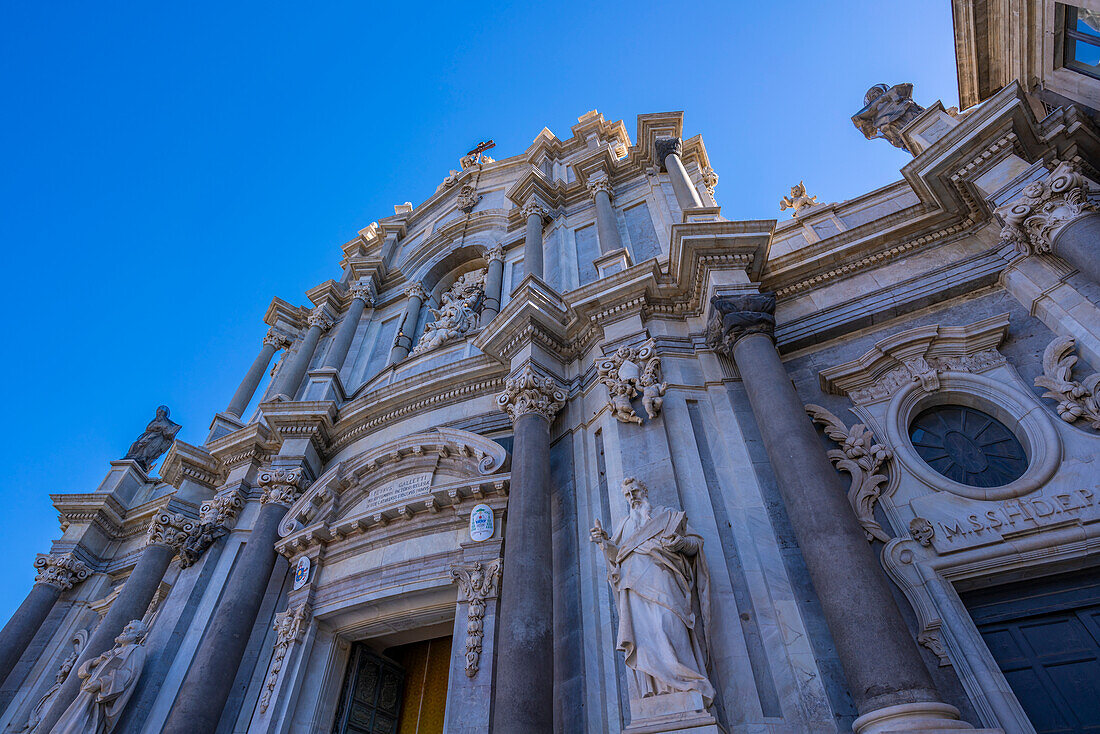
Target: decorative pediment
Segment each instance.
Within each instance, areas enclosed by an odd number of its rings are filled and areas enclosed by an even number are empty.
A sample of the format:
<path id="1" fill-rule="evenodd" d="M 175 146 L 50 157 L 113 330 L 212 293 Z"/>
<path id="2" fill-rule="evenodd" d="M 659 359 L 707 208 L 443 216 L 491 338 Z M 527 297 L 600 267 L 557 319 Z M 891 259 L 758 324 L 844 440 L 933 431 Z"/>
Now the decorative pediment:
<path id="1" fill-rule="evenodd" d="M 820 371 L 821 388 L 828 393 L 848 396 L 857 404 L 868 404 L 887 399 L 903 386 L 917 380 L 927 392 L 939 389 L 939 375 L 941 371 L 983 372 L 1004 363 L 1004 357 L 996 350 L 1007 334 L 1009 317 L 1006 312 L 965 326 L 921 326 L 894 334 L 876 343 L 873 348 L 854 360 Z"/>
<path id="2" fill-rule="evenodd" d="M 430 431 L 414 434 L 386 443 L 352 459 L 337 464 L 324 473 L 292 506 L 280 527 L 280 534 L 288 540 L 279 545 L 299 549 L 339 539 L 424 512 L 434 513 L 469 498 L 480 499 L 488 494 L 506 494 L 508 475 L 502 472 L 509 455 L 500 444 L 484 436 L 456 429 L 437 428 Z"/>

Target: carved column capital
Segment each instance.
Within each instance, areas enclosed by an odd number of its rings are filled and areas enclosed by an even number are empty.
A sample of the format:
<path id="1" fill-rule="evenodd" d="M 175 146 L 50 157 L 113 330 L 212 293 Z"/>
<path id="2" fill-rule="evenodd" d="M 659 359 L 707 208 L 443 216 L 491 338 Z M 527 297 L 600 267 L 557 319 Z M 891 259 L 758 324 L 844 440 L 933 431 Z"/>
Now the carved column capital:
<path id="1" fill-rule="evenodd" d="M 613 199 L 613 194 L 610 182 L 608 178 L 604 176 L 590 178 L 585 186 L 593 200 L 600 191 L 605 192 L 609 197 Z"/>
<path id="2" fill-rule="evenodd" d="M 183 515 L 178 513 L 158 512 L 149 525 L 147 537 L 147 545 L 160 545 L 178 549 L 186 542 L 188 535 L 196 528 L 196 523 Z"/>
<path id="3" fill-rule="evenodd" d="M 311 312 L 306 321 L 310 327 L 317 327 L 324 331 L 328 330 L 332 326 L 333 322 L 331 318 L 326 311 L 325 306 L 317 306 Z"/>
<path id="4" fill-rule="evenodd" d="M 498 244 L 490 248 L 486 254 L 486 258 L 489 263 L 496 261 L 504 261 L 504 251 L 502 246 Z"/>
<path id="5" fill-rule="evenodd" d="M 271 327 L 263 338 L 262 343 L 266 346 L 272 346 L 278 349 L 284 349 L 290 346 L 292 342 L 292 337 L 284 332 L 273 327 Z"/>
<path id="6" fill-rule="evenodd" d="M 203 502 L 200 508 L 200 522 L 205 523 L 211 523 L 221 525 L 228 525 L 234 521 L 244 505 L 241 492 L 237 489 L 219 493 L 209 500 Z"/>
<path id="7" fill-rule="evenodd" d="M 34 582 L 53 586 L 65 592 L 89 576 L 91 571 L 84 563 L 76 559 L 70 554 L 51 554 L 47 555 L 39 555 L 34 562 L 34 566 L 38 571 Z"/>
<path id="8" fill-rule="evenodd" d="M 1063 226 L 1086 212 L 1096 212 L 1099 208 L 1088 200 L 1089 181 L 1074 163 L 1066 161 L 1059 163 L 1046 178 L 1033 182 L 1024 188 L 1017 199 L 997 209 L 997 213 L 1003 220 L 1005 224 L 1000 233 L 1001 241 L 1012 243 L 1021 254 L 1051 252 L 1054 237 Z"/>
<path id="9" fill-rule="evenodd" d="M 420 282 L 413 282 L 405 286 L 404 291 L 406 297 L 413 298 L 417 298 L 423 301 L 427 299 L 427 294 L 424 288 Z"/>
<path id="10" fill-rule="evenodd" d="M 737 340 L 748 334 L 762 333 L 774 339 L 775 320 L 774 315 L 776 301 L 774 293 L 761 293 L 732 296 L 716 296 L 711 299 L 712 311 L 708 323 L 706 337 L 709 346 L 732 357 L 732 349 Z"/>
<path id="11" fill-rule="evenodd" d="M 654 153 L 655 163 L 659 170 L 666 170 L 665 160 L 668 155 L 682 156 L 682 138 L 659 137 L 654 140 Z"/>
<path id="12" fill-rule="evenodd" d="M 373 303 L 375 296 L 375 291 L 373 283 L 370 279 L 362 279 L 350 285 L 349 292 L 352 299 L 357 299 L 362 300 L 365 304 L 370 305 Z"/>
<path id="13" fill-rule="evenodd" d="M 454 564 L 449 572 L 453 580 L 459 584 L 460 600 L 468 601 L 467 624 L 467 636 L 465 641 L 466 675 L 473 678 L 479 670 L 480 658 L 483 646 L 485 609 L 487 599 L 497 596 L 502 567 L 502 559 L 498 558 L 484 564 L 479 561 L 469 564 Z"/>
<path id="14" fill-rule="evenodd" d="M 532 198 L 525 203 L 522 210 L 525 220 L 537 215 L 541 220 L 545 220 L 548 216 L 548 210 L 536 199 Z"/>
<path id="15" fill-rule="evenodd" d="M 298 497 L 307 487 L 309 483 L 304 477 L 302 468 L 292 468 L 272 467 L 260 472 L 258 484 L 264 490 L 261 499 L 261 504 L 275 503 L 289 508 Z"/>
<path id="16" fill-rule="evenodd" d="M 527 364 L 520 372 L 506 381 L 505 389 L 497 398 L 497 406 L 507 413 L 513 423 L 521 416 L 530 413 L 536 413 L 551 422 L 566 402 L 566 395 L 553 378 L 540 375 Z"/>

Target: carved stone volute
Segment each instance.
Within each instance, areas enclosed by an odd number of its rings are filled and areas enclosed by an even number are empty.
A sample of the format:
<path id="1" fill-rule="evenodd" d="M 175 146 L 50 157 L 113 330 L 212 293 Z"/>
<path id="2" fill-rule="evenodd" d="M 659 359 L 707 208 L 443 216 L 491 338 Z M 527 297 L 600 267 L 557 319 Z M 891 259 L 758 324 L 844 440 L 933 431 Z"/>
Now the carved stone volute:
<path id="1" fill-rule="evenodd" d="M 526 365 L 521 371 L 506 381 L 505 389 L 497 398 L 497 406 L 508 415 L 514 424 L 521 416 L 531 413 L 537 414 L 552 422 L 566 401 L 566 395 L 553 378 L 540 375 L 534 371 L 530 365 Z"/>
<path id="2" fill-rule="evenodd" d="M 275 503 L 289 508 L 297 498 L 308 486 L 309 482 L 303 475 L 303 469 L 297 468 L 271 467 L 260 472 L 258 482 L 263 491 L 261 498 L 261 504 Z"/>
<path id="3" fill-rule="evenodd" d="M 148 530 L 147 545 L 162 545 L 178 549 L 186 542 L 188 535 L 196 528 L 196 523 L 182 514 L 176 513 L 160 512 L 152 520 Z"/>
<path id="4" fill-rule="evenodd" d="M 751 334 L 762 333 L 774 339 L 776 297 L 774 293 L 762 293 L 730 296 L 716 296 L 711 299 L 712 311 L 708 323 L 706 336 L 708 345 L 712 348 L 731 356 L 735 342 L 742 337 Z"/>
<path id="5" fill-rule="evenodd" d="M 34 566 L 38 571 L 36 576 L 35 583 L 51 585 L 63 591 L 69 590 L 76 584 L 86 579 L 90 575 L 90 570 L 86 565 L 69 554 L 39 555 L 34 562 Z"/>
<path id="6" fill-rule="evenodd" d="M 1089 182 L 1073 162 L 1060 162 L 1046 178 L 1033 182 L 1025 187 L 1017 199 L 997 209 L 998 214 L 1005 224 L 1001 232 L 1001 241 L 1013 244 L 1021 254 L 1051 252 L 1054 238 L 1061 228 L 1084 213 L 1098 211 L 1098 207 L 1088 200 Z"/>

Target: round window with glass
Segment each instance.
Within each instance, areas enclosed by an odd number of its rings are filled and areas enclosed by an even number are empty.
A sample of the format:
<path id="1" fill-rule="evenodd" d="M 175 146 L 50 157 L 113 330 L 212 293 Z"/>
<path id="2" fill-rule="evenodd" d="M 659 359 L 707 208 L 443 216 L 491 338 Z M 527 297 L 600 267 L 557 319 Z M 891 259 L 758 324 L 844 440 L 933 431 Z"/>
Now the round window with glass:
<path id="1" fill-rule="evenodd" d="M 938 473 L 958 483 L 975 487 L 988 488 L 1006 485 L 1022 477 L 1028 467 L 1028 460 L 1021 443 L 1012 431 L 994 417 L 974 408 L 958 405 L 939 405 L 925 410 L 916 416 L 910 427 L 910 439 L 920 458 Z"/>

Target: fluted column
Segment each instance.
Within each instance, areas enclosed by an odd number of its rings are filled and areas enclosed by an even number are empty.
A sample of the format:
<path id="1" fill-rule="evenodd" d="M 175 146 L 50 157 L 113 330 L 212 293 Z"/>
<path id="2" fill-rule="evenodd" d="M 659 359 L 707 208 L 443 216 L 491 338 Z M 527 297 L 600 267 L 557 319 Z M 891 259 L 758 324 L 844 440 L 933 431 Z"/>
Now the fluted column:
<path id="1" fill-rule="evenodd" d="M 654 162 L 660 170 L 667 170 L 678 202 L 682 211 L 703 206 L 703 202 L 689 177 L 681 159 L 682 147 L 682 140 L 678 138 L 663 138 L 659 137 L 654 140 Z"/>
<path id="2" fill-rule="evenodd" d="M 332 323 L 323 305 L 314 308 L 307 320 L 308 328 L 300 346 L 298 350 L 289 361 L 279 372 L 276 377 L 276 384 L 272 392 L 273 395 L 283 395 L 293 400 L 312 359 L 322 333 L 331 327 Z"/>
<path id="3" fill-rule="evenodd" d="M 83 663 L 99 655 L 112 647 L 115 639 L 130 621 L 144 617 L 172 559 L 195 527 L 195 523 L 182 515 L 161 512 L 150 523 L 146 545 L 132 571 L 105 615 L 91 635 L 73 668 L 77 671 Z M 81 680 L 78 675 L 69 675 L 58 692 L 36 731 L 48 732 L 79 692 Z"/>
<path id="4" fill-rule="evenodd" d="M 550 425 L 567 398 L 554 379 L 537 374 L 529 364 L 508 380 L 496 402 L 508 414 L 514 425 L 513 460 L 505 536 L 504 561 L 497 646 L 493 720 L 495 732 L 552 733 L 553 727 L 553 604 L 550 481 Z"/>
<path id="5" fill-rule="evenodd" d="M 707 337 L 712 347 L 731 356 L 741 377 L 793 529 L 832 636 L 852 695 L 861 717 L 856 723 L 857 733 L 881 710 L 901 705 L 907 712 L 901 719 L 919 721 L 957 718 L 958 712 L 939 701 L 934 685 L 889 589 L 885 575 L 850 506 L 836 470 L 832 466 L 773 344 L 775 294 L 714 297 Z"/>
<path id="6" fill-rule="evenodd" d="M 1073 162 L 1059 162 L 1048 176 L 1025 187 L 1017 198 L 996 210 L 1006 224 L 1000 233 L 1002 241 L 1013 243 L 1021 254 L 1051 253 L 1063 259 L 1088 277 L 1095 283 L 1100 283 L 1100 214 L 1097 206 L 1088 200 L 1090 182 Z"/>
<path id="7" fill-rule="evenodd" d="M 0 685 L 5 680 L 20 659 L 63 591 L 69 590 L 76 584 L 86 579 L 90 572 L 86 565 L 68 554 L 39 555 L 33 562 L 38 571 L 33 588 L 0 633 Z"/>
<path id="8" fill-rule="evenodd" d="M 259 485 L 264 488 L 259 513 L 240 558 L 226 581 L 225 590 L 187 673 L 179 688 L 180 692 L 162 729 L 163 734 L 212 734 L 216 728 L 229 695 L 278 557 L 274 546 L 279 537 L 278 527 L 290 507 L 307 485 L 300 468 L 271 468 L 260 473 Z"/>
<path id="9" fill-rule="evenodd" d="M 535 199 L 530 199 L 523 208 L 523 213 L 526 219 L 526 229 L 524 253 L 525 269 L 528 274 L 533 274 L 540 278 L 544 277 L 544 260 L 543 223 L 547 213 L 545 208 Z"/>
<path id="10" fill-rule="evenodd" d="M 499 312 L 501 307 L 504 257 L 503 248 L 498 245 L 490 249 L 487 255 L 488 265 L 485 283 L 485 296 L 480 321 L 482 325 L 489 323 Z"/>
<path id="11" fill-rule="evenodd" d="M 426 299 L 427 295 L 421 283 L 415 282 L 406 286 L 405 293 L 407 300 L 406 310 L 390 353 L 389 364 L 395 364 L 405 359 L 412 348 L 412 341 L 419 319 L 421 307 Z"/>
<path id="12" fill-rule="evenodd" d="M 346 358 L 362 315 L 366 307 L 373 300 L 373 287 L 369 281 L 359 281 L 350 288 L 351 300 L 331 345 L 326 355 L 322 366 L 340 370 Z"/>
<path id="13" fill-rule="evenodd" d="M 234 394 L 225 412 L 239 419 L 250 402 L 269 365 L 274 354 L 279 349 L 288 347 L 291 341 L 286 334 L 272 327 L 263 338 L 262 347 L 254 362 Z"/>
<path id="14" fill-rule="evenodd" d="M 611 202 L 611 189 L 610 180 L 604 175 L 592 177 L 588 180 L 587 187 L 595 202 L 598 238 L 601 254 L 607 254 L 623 247 Z"/>

